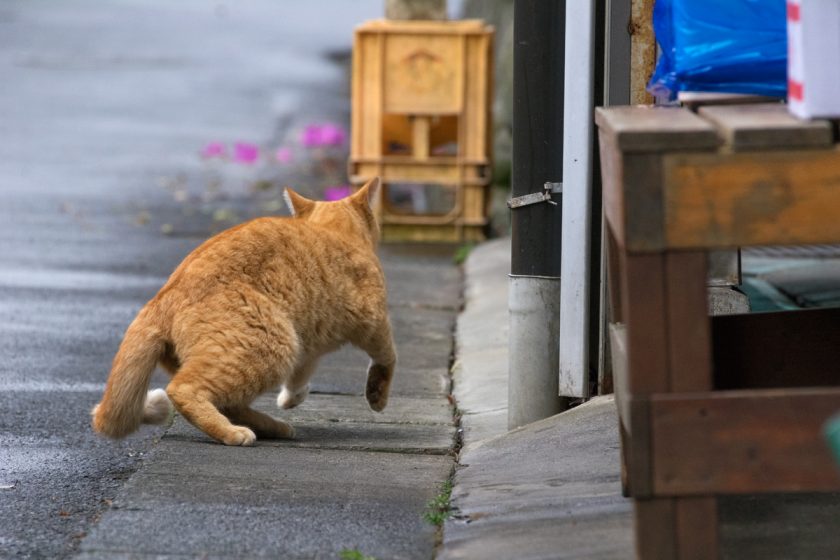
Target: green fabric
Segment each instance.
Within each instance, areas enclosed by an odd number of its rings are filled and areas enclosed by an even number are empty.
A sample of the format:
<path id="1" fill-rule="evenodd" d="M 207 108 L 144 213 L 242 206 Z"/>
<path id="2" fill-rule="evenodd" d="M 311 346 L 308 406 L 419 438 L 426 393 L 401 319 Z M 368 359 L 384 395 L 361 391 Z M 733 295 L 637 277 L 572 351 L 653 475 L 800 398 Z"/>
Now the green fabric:
<path id="1" fill-rule="evenodd" d="M 840 413 L 829 420 L 824 427 L 824 434 L 834 455 L 836 461 L 840 464 Z"/>

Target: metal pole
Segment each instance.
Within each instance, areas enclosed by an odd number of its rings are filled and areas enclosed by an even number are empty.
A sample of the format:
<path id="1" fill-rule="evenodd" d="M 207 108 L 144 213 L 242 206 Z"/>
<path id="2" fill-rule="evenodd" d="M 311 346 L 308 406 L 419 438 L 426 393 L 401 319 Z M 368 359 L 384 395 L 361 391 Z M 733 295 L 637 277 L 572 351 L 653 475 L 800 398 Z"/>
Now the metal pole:
<path id="1" fill-rule="evenodd" d="M 564 187 L 563 241 L 561 266 L 566 270 L 561 283 L 560 348 L 560 387 L 562 395 L 582 397 L 589 397 L 589 319 L 590 287 L 589 278 L 590 266 L 592 189 L 594 106 L 595 0 L 577 0 L 568 4 L 566 38 L 565 122 L 563 164 L 565 174 Z"/>
<path id="2" fill-rule="evenodd" d="M 526 204 L 511 210 L 512 248 L 509 293 L 510 328 L 508 426 L 513 428 L 559 413 L 567 407 L 567 401 L 558 397 L 559 285 L 560 270 L 561 208 L 559 194 L 552 194 L 552 200 Z M 514 83 L 512 199 L 543 192 L 545 183 L 553 183 L 557 193 L 562 185 L 564 50 L 566 1 L 514 0 Z"/>

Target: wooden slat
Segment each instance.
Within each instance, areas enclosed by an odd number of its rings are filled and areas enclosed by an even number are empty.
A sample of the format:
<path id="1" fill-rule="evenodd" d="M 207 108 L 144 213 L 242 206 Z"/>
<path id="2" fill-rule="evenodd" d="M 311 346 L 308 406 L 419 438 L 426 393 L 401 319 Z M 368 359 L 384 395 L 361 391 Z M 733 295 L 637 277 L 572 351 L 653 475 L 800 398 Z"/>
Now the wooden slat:
<path id="1" fill-rule="evenodd" d="M 616 147 L 617 138 L 602 128 L 599 132 L 602 168 L 603 201 L 605 217 L 619 247 L 625 246 L 628 239 L 632 239 L 636 247 L 642 247 L 646 250 L 654 250 L 664 246 L 664 230 L 661 185 L 661 158 L 659 154 L 622 154 Z"/>
<path id="2" fill-rule="evenodd" d="M 711 340 L 706 297 L 706 284 L 707 256 L 705 252 L 693 252 L 671 253 L 666 255 L 668 338 L 668 351 L 671 392 L 707 391 L 712 389 Z"/>
<path id="3" fill-rule="evenodd" d="M 668 391 L 667 337 L 666 326 L 664 259 L 661 255 L 629 255 L 622 252 L 620 256 L 622 273 L 622 315 L 627 325 L 627 388 L 623 392 L 627 394 L 625 416 L 625 424 L 628 430 L 628 468 L 630 483 L 634 496 L 651 496 L 651 458 L 649 404 L 647 398 L 650 394 Z"/>
<path id="4" fill-rule="evenodd" d="M 695 112 L 701 107 L 711 105 L 741 105 L 755 103 L 765 103 L 779 101 L 771 97 L 748 94 L 741 94 L 714 92 L 678 92 L 678 101 L 684 106 Z"/>
<path id="5" fill-rule="evenodd" d="M 783 148 L 828 147 L 834 142 L 830 122 L 817 120 L 812 121 L 800 120 L 789 113 L 786 105 L 778 103 L 729 106 L 707 106 L 699 109 L 699 114 L 717 126 L 726 142 L 735 150 L 748 150 L 770 148 Z"/>
<path id="6" fill-rule="evenodd" d="M 631 255 L 623 254 L 621 264 L 624 271 L 622 304 L 624 317 L 627 327 L 627 345 L 629 378 L 627 391 L 634 396 L 640 396 L 669 391 L 667 338 L 667 321 L 665 292 L 665 267 L 664 258 L 659 255 Z"/>
<path id="7" fill-rule="evenodd" d="M 654 499 L 635 499 L 634 504 L 634 511 L 636 555 L 637 560 L 677 560 L 677 548 L 674 500 L 667 498 L 658 498 Z"/>
<path id="8" fill-rule="evenodd" d="M 712 323 L 715 389 L 729 389 L 840 386 L 840 308 L 817 309 L 714 317 Z"/>
<path id="9" fill-rule="evenodd" d="M 707 150 L 716 148 L 721 142 L 713 125 L 685 108 L 645 106 L 618 106 L 596 109 L 596 123 L 609 135 L 614 137 L 615 145 L 621 152 L 664 152 L 686 150 Z"/>
<path id="10" fill-rule="evenodd" d="M 604 214 L 610 236 L 616 248 L 616 253 L 624 244 L 624 230 L 625 224 L 624 215 L 623 155 L 616 147 L 613 135 L 609 134 L 605 129 L 599 128 L 598 132 L 603 196 Z"/>
<path id="11" fill-rule="evenodd" d="M 667 248 L 717 248 L 758 245 L 807 244 L 835 243 L 840 241 L 840 149 L 827 150 L 799 150 L 771 152 L 667 155 L 663 156 L 664 221 Z M 625 245 L 631 250 L 650 250 L 647 238 L 626 238 Z M 629 223 L 626 229 L 632 231 Z"/>
<path id="12" fill-rule="evenodd" d="M 651 398 L 652 446 L 654 451 L 653 470 L 654 493 L 659 496 L 673 496 L 773 492 L 840 491 L 840 474 L 821 435 L 822 425 L 840 409 L 840 388 L 822 389 L 806 389 L 731 391 L 685 395 L 658 395 Z"/>
<path id="13" fill-rule="evenodd" d="M 626 154 L 623 159 L 622 171 L 624 209 L 624 238 L 626 243 L 632 241 L 633 251 L 645 251 L 663 247 L 665 243 L 664 212 L 661 182 L 662 164 L 660 154 Z"/>
<path id="14" fill-rule="evenodd" d="M 368 33 L 423 34 L 484 34 L 488 28 L 482 20 L 473 19 L 467 20 L 450 20 L 446 21 L 430 20 L 398 20 L 379 19 L 367 21 L 356 27 L 356 33 Z"/>
<path id="15" fill-rule="evenodd" d="M 677 550 L 677 559 L 682 560 L 711 560 L 720 556 L 718 552 L 719 546 L 718 521 L 717 500 L 713 497 L 686 497 L 675 499 L 675 515 Z"/>
<path id="16" fill-rule="evenodd" d="M 669 498 L 638 499 L 634 501 L 636 544 L 636 557 L 641 560 L 712 560 L 719 557 L 719 547 L 717 501 L 714 497 L 695 497 Z"/>
<path id="17" fill-rule="evenodd" d="M 412 121 L 412 141 L 413 157 L 419 160 L 426 160 L 429 158 L 430 136 L 430 122 L 431 118 L 426 116 L 415 116 Z"/>

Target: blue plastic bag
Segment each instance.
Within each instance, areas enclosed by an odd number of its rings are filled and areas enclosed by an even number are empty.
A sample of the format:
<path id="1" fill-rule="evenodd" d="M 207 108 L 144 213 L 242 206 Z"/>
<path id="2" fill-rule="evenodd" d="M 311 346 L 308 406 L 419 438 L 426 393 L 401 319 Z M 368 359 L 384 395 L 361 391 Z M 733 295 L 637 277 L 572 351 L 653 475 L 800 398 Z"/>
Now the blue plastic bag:
<path id="1" fill-rule="evenodd" d="M 786 0 L 657 0 L 654 8 L 653 21 L 655 34 L 662 52 L 647 90 L 656 96 L 674 99 L 678 91 L 702 91 L 756 94 L 785 98 L 787 87 L 787 53 Z"/>

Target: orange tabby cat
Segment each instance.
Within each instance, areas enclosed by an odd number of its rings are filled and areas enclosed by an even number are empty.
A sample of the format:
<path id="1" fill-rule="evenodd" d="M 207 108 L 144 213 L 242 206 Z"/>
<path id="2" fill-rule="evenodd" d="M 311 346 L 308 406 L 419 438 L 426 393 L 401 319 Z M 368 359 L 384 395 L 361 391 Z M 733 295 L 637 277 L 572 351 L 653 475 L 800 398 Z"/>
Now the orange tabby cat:
<path id="1" fill-rule="evenodd" d="M 161 423 L 169 416 L 172 404 L 189 422 L 225 445 L 251 445 L 258 437 L 287 438 L 294 436 L 290 425 L 249 407 L 259 393 L 283 385 L 277 404 L 288 409 L 303 401 L 318 358 L 348 342 L 364 350 L 372 359 L 367 375 L 366 398 L 373 411 L 385 408 L 396 359 L 386 304 L 385 280 L 375 252 L 379 233 L 370 205 L 380 183 L 375 178 L 352 196 L 337 202 L 313 202 L 287 189 L 286 196 L 293 218 L 263 217 L 225 231 L 202 244 L 179 265 L 162 289 L 140 312 L 128 328 L 112 367 L 102 400 L 92 411 L 94 430 L 116 439 L 135 431 L 141 423 Z M 159 362 L 173 377 L 166 390 L 147 391 L 152 372 Z"/>

